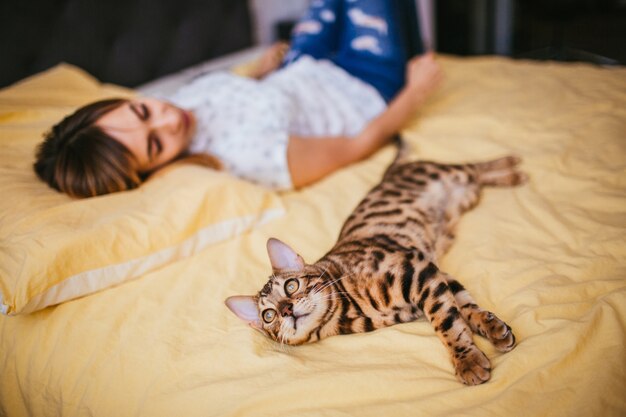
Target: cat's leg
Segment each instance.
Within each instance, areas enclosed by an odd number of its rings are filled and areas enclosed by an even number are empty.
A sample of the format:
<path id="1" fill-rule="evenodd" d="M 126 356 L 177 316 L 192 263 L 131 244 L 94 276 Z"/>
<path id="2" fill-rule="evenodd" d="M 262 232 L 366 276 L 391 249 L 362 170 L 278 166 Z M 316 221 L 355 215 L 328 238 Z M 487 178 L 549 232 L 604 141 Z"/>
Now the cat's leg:
<path id="1" fill-rule="evenodd" d="M 426 267 L 419 271 L 414 278 L 417 283 L 417 298 L 415 299 L 417 307 L 422 310 L 434 328 L 437 335 L 447 348 L 451 356 L 457 378 L 465 384 L 470 385 L 482 384 L 490 378 L 491 365 L 489 359 L 478 348 L 474 343 L 471 329 L 461 314 L 453 293 L 447 282 L 445 274 L 441 273 L 433 263 L 429 263 Z"/>
<path id="2" fill-rule="evenodd" d="M 479 307 L 466 289 L 457 281 L 449 275 L 445 274 L 447 283 L 457 302 L 461 315 L 469 325 L 473 332 L 487 338 L 499 351 L 506 352 L 511 350 L 515 347 L 516 339 L 510 327 L 493 313 Z"/>
<path id="3" fill-rule="evenodd" d="M 469 165 L 476 169 L 478 183 L 482 186 L 514 186 L 522 184 L 526 182 L 527 178 L 526 174 L 517 170 L 516 166 L 521 162 L 521 158 L 513 156 L 508 156 L 498 159 Z"/>

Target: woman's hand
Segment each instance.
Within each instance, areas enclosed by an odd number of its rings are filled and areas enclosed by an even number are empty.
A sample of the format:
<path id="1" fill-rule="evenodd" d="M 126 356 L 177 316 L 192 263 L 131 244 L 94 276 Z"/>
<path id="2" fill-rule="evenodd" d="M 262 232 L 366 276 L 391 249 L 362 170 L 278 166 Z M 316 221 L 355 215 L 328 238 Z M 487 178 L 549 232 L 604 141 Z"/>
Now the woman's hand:
<path id="1" fill-rule="evenodd" d="M 428 52 L 426 54 L 414 57 L 407 63 L 406 76 L 406 82 L 405 89 L 409 90 L 412 94 L 419 95 L 420 103 L 437 89 L 443 80 L 443 73 L 439 64 L 435 61 L 433 52 Z"/>
<path id="2" fill-rule="evenodd" d="M 435 60 L 433 53 L 431 52 L 413 58 L 407 63 L 406 80 L 405 85 L 387 107 L 386 111 L 370 122 L 359 135 L 359 142 L 368 146 L 368 150 L 374 149 L 383 145 L 392 137 L 403 129 L 415 114 L 418 109 L 437 88 L 443 79 L 443 74 L 439 65 Z"/>
<path id="3" fill-rule="evenodd" d="M 262 55 L 257 62 L 256 67 L 252 76 L 254 78 L 259 79 L 263 78 L 280 67 L 285 54 L 289 48 L 288 44 L 284 42 L 276 42 L 264 51 Z"/>

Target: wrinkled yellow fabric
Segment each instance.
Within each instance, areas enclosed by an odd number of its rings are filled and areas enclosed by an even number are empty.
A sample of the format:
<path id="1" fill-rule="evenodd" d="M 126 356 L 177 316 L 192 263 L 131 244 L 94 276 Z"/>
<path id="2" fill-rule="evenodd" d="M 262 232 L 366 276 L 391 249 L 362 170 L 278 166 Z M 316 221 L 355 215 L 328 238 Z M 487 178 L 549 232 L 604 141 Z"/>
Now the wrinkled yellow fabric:
<path id="1" fill-rule="evenodd" d="M 493 362 L 492 380 L 481 386 L 465 387 L 455 380 L 450 359 L 428 323 L 421 320 L 364 334 L 334 337 L 315 344 L 292 348 L 277 346 L 244 325 L 222 303 L 227 296 L 258 291 L 270 272 L 264 248 L 267 237 L 275 236 L 294 246 L 309 263 L 329 250 L 351 209 L 377 180 L 394 154 L 390 146 L 363 163 L 344 169 L 314 186 L 282 196 L 287 216 L 126 284 L 26 316 L 0 317 L 0 410 L 7 415 L 198 416 L 623 416 L 626 412 L 625 382 L 626 296 L 626 199 L 626 69 L 601 69 L 581 64 L 536 63 L 495 58 L 460 59 L 442 56 L 446 84 L 420 112 L 405 134 L 419 158 L 458 162 L 486 159 L 512 153 L 522 156 L 531 182 L 518 189 L 486 189 L 480 205 L 461 220 L 457 241 L 439 266 L 462 282 L 481 306 L 494 311 L 514 328 L 519 345 L 507 354 L 498 353 L 481 337 L 475 340 Z"/>

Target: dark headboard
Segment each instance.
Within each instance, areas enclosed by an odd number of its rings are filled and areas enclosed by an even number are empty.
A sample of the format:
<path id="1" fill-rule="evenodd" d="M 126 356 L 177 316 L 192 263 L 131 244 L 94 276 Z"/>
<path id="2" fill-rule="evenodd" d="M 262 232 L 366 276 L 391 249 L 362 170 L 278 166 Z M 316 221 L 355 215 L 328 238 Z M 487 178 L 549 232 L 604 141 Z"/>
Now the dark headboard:
<path id="1" fill-rule="evenodd" d="M 0 0 L 0 88 L 20 79 L 53 66 L 62 61 L 79 66 L 102 81 L 133 87 L 161 76 L 215 57 L 253 45 L 248 0 Z"/>

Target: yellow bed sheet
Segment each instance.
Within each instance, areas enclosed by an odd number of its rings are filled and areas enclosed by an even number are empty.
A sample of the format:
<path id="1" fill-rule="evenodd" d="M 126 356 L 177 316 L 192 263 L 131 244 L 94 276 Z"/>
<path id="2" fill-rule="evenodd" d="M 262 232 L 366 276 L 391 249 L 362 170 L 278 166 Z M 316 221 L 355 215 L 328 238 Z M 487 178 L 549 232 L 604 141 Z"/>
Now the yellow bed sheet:
<path id="1" fill-rule="evenodd" d="M 513 153 L 521 155 L 531 183 L 519 189 L 486 189 L 481 204 L 461 221 L 457 240 L 441 267 L 460 279 L 482 306 L 494 311 L 514 328 L 520 344 L 510 353 L 500 354 L 479 337 L 477 343 L 493 361 L 492 379 L 482 386 L 464 387 L 455 380 L 448 356 L 428 323 L 419 321 L 364 334 L 335 337 L 316 344 L 293 348 L 279 347 L 240 323 L 222 304 L 226 296 L 257 291 L 270 272 L 264 249 L 267 237 L 275 236 L 296 247 L 307 261 L 315 261 L 333 244 L 343 220 L 366 191 L 377 181 L 394 152 L 390 146 L 364 162 L 341 171 L 311 188 L 281 196 L 288 214 L 249 233 L 227 240 L 126 284 L 25 316 L 0 317 L 0 415 L 17 416 L 478 416 L 622 416 L 626 414 L 626 198 L 626 69 L 600 69 L 586 65 L 538 63 L 495 58 L 464 59 L 441 57 L 447 82 L 405 133 L 419 157 L 447 161 L 467 161 Z"/>

